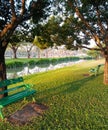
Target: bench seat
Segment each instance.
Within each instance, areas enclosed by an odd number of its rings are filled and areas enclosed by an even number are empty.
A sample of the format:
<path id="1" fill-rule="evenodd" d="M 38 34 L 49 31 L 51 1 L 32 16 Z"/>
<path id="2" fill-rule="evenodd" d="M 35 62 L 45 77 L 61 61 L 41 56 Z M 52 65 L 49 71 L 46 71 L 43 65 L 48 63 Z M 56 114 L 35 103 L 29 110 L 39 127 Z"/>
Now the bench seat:
<path id="1" fill-rule="evenodd" d="M 24 90 L 22 91 L 9 96 L 5 97 L 1 99 L 0 100 L 0 107 L 3 107 L 16 101 L 28 96 L 33 94 L 37 91 L 35 90 Z"/>

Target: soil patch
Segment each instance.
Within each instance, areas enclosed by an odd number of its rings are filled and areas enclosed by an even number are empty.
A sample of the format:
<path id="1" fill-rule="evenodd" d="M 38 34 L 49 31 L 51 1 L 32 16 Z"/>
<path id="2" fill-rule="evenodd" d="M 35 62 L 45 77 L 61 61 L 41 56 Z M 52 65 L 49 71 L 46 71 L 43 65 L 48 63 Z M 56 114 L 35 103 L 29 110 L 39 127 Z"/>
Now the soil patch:
<path id="1" fill-rule="evenodd" d="M 83 74 L 84 77 L 87 77 L 91 75 L 87 73 L 88 74 Z"/>
<path id="2" fill-rule="evenodd" d="M 42 116 L 42 115 L 48 108 L 46 105 L 34 103 L 30 103 L 28 104 L 22 108 L 22 109 L 17 111 L 8 117 L 7 120 L 11 123 L 15 125 L 24 125 L 29 123 L 33 120 L 32 119 L 38 116 Z"/>

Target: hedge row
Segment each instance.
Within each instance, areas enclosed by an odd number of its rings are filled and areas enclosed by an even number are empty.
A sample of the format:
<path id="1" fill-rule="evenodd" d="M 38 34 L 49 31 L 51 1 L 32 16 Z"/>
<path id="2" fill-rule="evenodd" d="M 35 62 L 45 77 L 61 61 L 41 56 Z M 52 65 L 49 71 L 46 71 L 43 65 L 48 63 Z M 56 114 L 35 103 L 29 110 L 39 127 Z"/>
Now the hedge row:
<path id="1" fill-rule="evenodd" d="M 52 65 L 65 62 L 74 61 L 76 61 L 81 59 L 83 58 L 77 57 L 65 57 L 63 58 L 47 58 L 35 59 L 37 58 L 31 59 L 10 59 L 6 60 L 6 67 L 9 68 L 22 67 L 27 65 L 31 66 L 34 65 L 38 65 L 36 66 L 40 65 L 38 66 L 43 65 L 54 64 Z M 88 59 L 87 57 L 86 59 Z"/>

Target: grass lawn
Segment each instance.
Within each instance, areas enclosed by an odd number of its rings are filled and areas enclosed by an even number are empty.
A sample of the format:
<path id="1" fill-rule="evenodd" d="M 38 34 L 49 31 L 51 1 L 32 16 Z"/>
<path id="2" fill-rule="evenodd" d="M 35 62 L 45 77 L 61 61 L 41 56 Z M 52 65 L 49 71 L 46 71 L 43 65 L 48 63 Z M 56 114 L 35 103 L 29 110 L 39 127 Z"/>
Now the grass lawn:
<path id="1" fill-rule="evenodd" d="M 90 67 L 96 66 L 97 64 L 104 63 L 104 62 L 105 61 L 102 60 L 98 61 L 90 61 L 84 62 L 71 66 L 51 71 L 38 74 L 35 74 L 24 77 L 26 83 L 30 83 L 34 84 L 34 89 L 38 90 L 35 96 L 37 102 L 42 103 L 48 106 L 50 108 L 43 114 L 45 115 L 35 118 L 31 124 L 23 126 L 24 127 L 19 126 L 15 126 L 4 121 L 5 122 L 0 122 L 0 130 L 54 130 L 108 130 L 108 84 L 106 87 L 103 83 L 103 68 L 101 68 L 101 73 L 97 76 L 88 76 Z M 26 101 L 20 101 L 12 104 L 8 106 L 3 109 L 5 116 L 7 116 L 20 109 L 29 102 L 31 101 L 30 97 L 28 97 Z"/>

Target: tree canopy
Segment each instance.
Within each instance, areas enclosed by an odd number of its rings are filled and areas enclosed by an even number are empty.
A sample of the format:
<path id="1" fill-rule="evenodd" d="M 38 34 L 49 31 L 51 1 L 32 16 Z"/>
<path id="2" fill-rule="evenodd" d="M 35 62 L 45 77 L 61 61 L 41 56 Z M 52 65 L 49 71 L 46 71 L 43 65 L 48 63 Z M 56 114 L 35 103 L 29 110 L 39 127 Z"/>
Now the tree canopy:
<path id="1" fill-rule="evenodd" d="M 108 24 L 108 1 L 106 0 L 73 0 L 68 0 L 66 8 L 67 12 L 71 15 L 75 16 L 72 25 L 72 29 L 73 27 L 75 31 L 74 35 L 76 35 L 76 46 L 83 47 L 85 47 L 82 45 L 88 45 L 88 41 L 93 38 L 96 44 L 99 48 L 100 51 L 104 52 L 104 54 L 107 52 L 103 51 L 107 45 Z M 82 35 L 81 36 L 81 31 L 84 34 Z M 92 48 L 96 50 L 98 49 L 96 48 Z"/>
<path id="2" fill-rule="evenodd" d="M 41 18 L 46 18 L 46 17 L 48 14 L 46 10 L 48 10 L 49 4 L 50 4 L 48 0 L 36 0 L 38 1 L 32 0 L 29 3 L 29 0 L 7 0 L 3 1 L 5 0 L 0 0 L 0 40 L 1 42 L 5 40 L 4 39 L 8 41 L 10 37 L 13 33 L 13 32 L 18 26 L 19 25 L 25 26 L 23 25 L 25 25 L 24 21 L 26 21 L 32 18 L 33 18 L 33 22 L 38 23 L 38 20 L 39 22 Z"/>
<path id="3" fill-rule="evenodd" d="M 61 15 L 61 19 L 63 20 L 59 21 L 59 23 L 53 21 L 56 21 L 53 17 L 45 26 L 47 27 L 47 31 L 50 30 L 47 34 L 54 35 L 54 33 L 56 34 L 56 38 L 58 35 L 58 39 L 59 43 L 57 44 L 64 44 L 68 47 L 66 48 L 73 48 L 77 49 L 82 47 L 84 48 L 91 49 L 86 45 L 90 45 L 90 40 L 93 39 L 98 47 L 92 49 L 102 51 L 102 53 L 106 53 L 105 51 L 103 52 L 104 49 L 107 44 L 107 36 L 108 30 L 107 32 L 108 14 L 108 4 L 107 0 L 94 0 L 96 1 L 91 0 L 85 1 L 87 0 L 68 0 L 66 1 L 62 0 L 58 0 L 57 8 L 59 5 L 59 14 Z M 44 35 L 45 35 L 45 33 L 41 34 Z M 62 41 L 59 40 L 62 39 Z M 52 20 L 53 22 L 51 23 Z M 56 32 L 54 32 L 55 31 L 56 29 Z M 58 19 L 57 17 L 56 19 Z M 52 29 L 53 31 L 51 31 Z M 63 9 L 60 9 L 61 8 Z M 60 13 L 61 12 L 63 13 Z M 47 37 L 46 38 L 47 40 Z"/>
<path id="4" fill-rule="evenodd" d="M 47 27 L 47 34 L 49 34 L 45 37 L 44 38 L 44 34 L 41 33 L 41 30 L 40 31 L 40 32 L 45 40 L 49 38 L 53 45 L 53 43 L 64 45 L 69 49 L 75 49 L 84 48 L 92 50 L 100 51 L 103 55 L 105 59 L 105 64 L 104 79 L 104 83 L 107 84 L 108 82 L 108 73 L 107 75 L 108 69 L 108 0 L 54 0 L 55 3 L 56 1 L 55 8 L 55 12 L 54 14 L 57 20 L 59 15 L 60 19 L 59 23 L 54 24 L 56 20 L 54 18 L 52 23 L 56 26 L 49 26 L 53 24 L 51 24 L 51 19 L 44 27 L 40 28 L 43 30 Z M 91 38 L 93 40 L 95 44 L 94 47 L 89 47 Z M 58 16 L 57 14 L 58 11 Z"/>
<path id="5" fill-rule="evenodd" d="M 0 0 L 0 80 L 2 80 L 6 79 L 6 71 L 5 56 L 5 52 L 8 45 L 11 40 L 13 40 L 13 38 L 11 37 L 16 29 L 19 25 L 24 27 L 28 21 L 29 20 L 33 21 L 36 24 L 43 19 L 46 19 L 49 14 L 48 10 L 49 10 L 51 2 L 50 0 Z M 7 92 L 6 94 L 0 95 L 0 97 L 5 96 L 7 96 Z M 15 42 L 15 39 L 14 40 Z M 6 90 L 6 87 L 5 88 Z M 2 92 L 2 89 L 1 90 Z"/>

